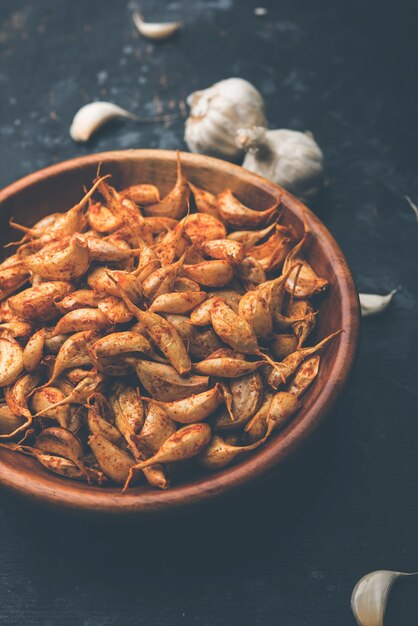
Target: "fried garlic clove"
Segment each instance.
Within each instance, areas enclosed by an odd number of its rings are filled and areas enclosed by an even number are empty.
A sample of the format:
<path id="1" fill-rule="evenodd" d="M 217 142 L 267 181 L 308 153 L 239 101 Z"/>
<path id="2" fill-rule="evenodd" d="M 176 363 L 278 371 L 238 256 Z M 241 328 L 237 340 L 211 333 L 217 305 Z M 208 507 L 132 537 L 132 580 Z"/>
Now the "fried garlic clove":
<path id="1" fill-rule="evenodd" d="M 205 241 L 221 239 L 225 239 L 227 235 L 227 232 L 224 224 L 214 216 L 201 213 L 193 213 L 184 218 L 178 227 L 185 223 L 184 231 L 191 241 L 196 244 Z"/>
<path id="2" fill-rule="evenodd" d="M 67 369 L 91 364 L 91 358 L 88 351 L 88 346 L 95 338 L 95 334 L 91 331 L 82 331 L 72 335 L 65 340 L 58 353 L 56 358 L 51 376 L 47 384 L 49 385 L 52 382 L 57 378 Z"/>
<path id="3" fill-rule="evenodd" d="M 268 384 L 276 390 L 281 384 L 286 382 L 288 378 L 293 375 L 301 363 L 308 357 L 314 354 L 320 350 L 333 338 L 343 332 L 340 330 L 331 334 L 312 347 L 301 348 L 290 354 L 281 362 L 276 364 L 276 368 L 271 371 L 268 380 Z"/>
<path id="4" fill-rule="evenodd" d="M 292 416 L 296 413 L 301 406 L 299 399 L 293 394 L 289 392 L 279 392 L 274 395 L 266 416 L 266 424 L 267 428 L 266 433 L 264 436 L 264 440 L 268 438 L 273 431 L 284 427 Z"/>
<path id="5" fill-rule="evenodd" d="M 237 315 L 222 299 L 217 298 L 211 310 L 211 320 L 213 328 L 216 333 L 223 341 L 234 349 L 249 354 L 255 354 L 259 353 L 257 338 L 253 330 L 246 320 Z"/>
<path id="6" fill-rule="evenodd" d="M 179 272 L 183 266 L 184 260 L 184 255 L 176 262 L 164 267 L 154 270 L 142 283 L 142 289 L 146 297 L 153 300 L 162 294 L 172 292 Z"/>
<path id="7" fill-rule="evenodd" d="M 246 284 L 247 289 L 251 289 L 260 284 L 264 283 L 266 280 L 266 273 L 264 269 L 260 263 L 255 259 L 249 256 L 247 256 L 241 265 L 236 268 L 236 273 L 239 278 Z"/>
<path id="8" fill-rule="evenodd" d="M 121 299 L 114 296 L 107 296 L 99 301 L 97 304 L 98 309 L 101 311 L 112 324 L 124 324 L 132 320 L 133 315 L 132 314 Z"/>
<path id="9" fill-rule="evenodd" d="M 183 217 L 187 211 L 187 209 L 190 191 L 187 179 L 183 175 L 180 157 L 180 153 L 177 151 L 177 180 L 175 185 L 169 193 L 161 200 L 155 204 L 148 205 L 144 207 L 144 212 L 147 216 L 170 217 L 175 219 L 179 219 Z"/>
<path id="10" fill-rule="evenodd" d="M 11 409 L 5 404 L 0 404 L 0 437 L 5 438 L 12 436 L 17 432 L 21 432 L 19 430 L 22 426 L 26 426 L 26 420 L 20 416 L 15 415 Z"/>
<path id="11" fill-rule="evenodd" d="M 32 449 L 32 453 L 38 462 L 50 471 L 66 478 L 78 480 L 88 480 L 89 483 L 93 483 L 102 484 L 106 479 L 102 473 L 93 468 L 85 468 L 85 472 L 81 471 L 77 466 L 77 465 L 68 459 L 58 456 L 42 453 L 35 449 Z"/>
<path id="12" fill-rule="evenodd" d="M 12 310 L 22 319 L 32 321 L 48 321 L 57 317 L 59 312 L 56 306 L 55 300 L 67 294 L 71 289 L 70 283 L 63 281 L 41 283 L 43 284 L 29 288 L 9 298 L 9 303 Z"/>
<path id="13" fill-rule="evenodd" d="M 231 190 L 227 189 L 218 195 L 218 202 L 217 206 L 221 218 L 231 226 L 238 228 L 262 228 L 272 221 L 278 215 L 279 209 L 279 204 L 276 204 L 270 208 L 264 211 L 259 211 L 251 209 L 240 202 L 233 194 Z"/>
<path id="14" fill-rule="evenodd" d="M 144 407 L 139 395 L 138 390 L 120 383 L 119 382 L 110 398 L 110 404 L 114 414 L 115 424 L 124 437 L 131 450 L 137 450 L 131 441 L 133 436 L 139 434 L 144 424 Z"/>
<path id="15" fill-rule="evenodd" d="M 214 435 L 208 445 L 199 456 L 199 463 L 207 469 L 214 470 L 221 469 L 231 463 L 236 459 L 246 453 L 257 448 L 264 442 L 260 441 L 253 444 L 245 446 L 235 446 L 228 443 L 218 435 Z"/>
<path id="16" fill-rule="evenodd" d="M 204 261 L 196 264 L 184 266 L 184 271 L 187 276 L 201 285 L 205 287 L 211 287 L 213 288 L 226 286 L 233 279 L 233 266 L 228 261 L 222 260 L 212 260 L 210 261 Z"/>
<path id="17" fill-rule="evenodd" d="M 140 206 L 145 206 L 151 204 L 155 204 L 160 202 L 160 195 L 159 191 L 157 187 L 151 184 L 135 184 L 137 185 L 132 185 L 123 189 L 120 194 L 124 199 L 126 198 L 134 202 Z"/>
<path id="18" fill-rule="evenodd" d="M 89 437 L 88 442 L 100 467 L 104 474 L 114 482 L 120 484 L 124 484 L 128 477 L 130 469 L 134 464 L 134 459 L 127 451 L 123 450 L 108 440 L 100 434 L 96 433 Z"/>
<path id="19" fill-rule="evenodd" d="M 32 411 L 36 414 L 42 412 L 43 416 L 57 421 L 62 428 L 68 429 L 70 421 L 70 407 L 67 403 L 60 406 L 55 406 L 65 400 L 66 396 L 61 390 L 55 387 L 49 386 L 36 390 L 32 397 L 32 403 L 31 401 Z M 56 408 L 49 409 L 53 406 Z"/>
<path id="20" fill-rule="evenodd" d="M 0 386 L 4 387 L 13 384 L 24 368 L 23 357 L 23 351 L 18 342 L 13 339 L 0 338 Z"/>
<path id="21" fill-rule="evenodd" d="M 197 456 L 208 445 L 211 438 L 211 429 L 209 425 L 205 423 L 200 423 L 196 424 L 192 424 L 182 427 L 168 438 L 154 455 L 154 456 L 136 465 L 138 469 L 148 467 L 157 463 L 169 463 L 182 461 Z"/>
<path id="22" fill-rule="evenodd" d="M 140 359 L 130 358 L 126 359 L 135 369 L 138 377 L 141 383 L 151 396 L 162 401 L 171 401 L 181 399 L 206 390 L 208 386 L 209 380 L 207 376 L 198 376 L 192 375 L 187 378 L 181 377 L 172 366 Z"/>
<path id="23" fill-rule="evenodd" d="M 272 230 L 276 228 L 276 223 L 273 223 L 261 230 L 248 230 L 234 231 L 228 234 L 227 238 L 240 242 L 248 249 L 255 245 L 262 239 L 270 234 Z"/>
<path id="24" fill-rule="evenodd" d="M 306 391 L 313 382 L 318 374 L 320 361 L 320 356 L 316 355 L 303 362 L 297 371 L 292 383 L 289 386 L 289 392 L 299 397 Z"/>
<path id="25" fill-rule="evenodd" d="M 190 188 L 193 194 L 194 202 L 199 213 L 207 214 L 218 219 L 218 221 L 220 217 L 219 212 L 217 206 L 217 196 L 209 192 L 190 183 L 189 184 Z"/>
<path id="26" fill-rule="evenodd" d="M 70 239 L 69 243 L 60 249 L 51 251 L 45 250 L 28 257 L 22 262 L 27 269 L 47 280 L 54 281 L 70 281 L 78 279 L 86 273 L 90 263 L 90 255 L 87 242 L 76 235 L 75 235 Z"/>
<path id="27" fill-rule="evenodd" d="M 283 273 L 286 273 L 290 268 L 293 265 L 302 263 L 302 267 L 294 270 L 288 278 L 286 282 L 286 287 L 288 291 L 298 298 L 305 298 L 321 292 L 327 288 L 329 284 L 327 280 L 319 277 L 303 257 L 302 250 L 306 245 L 310 231 L 305 228 L 305 234 L 299 243 L 290 251 L 285 260 L 283 267 Z"/>
<path id="28" fill-rule="evenodd" d="M 242 243 L 228 239 L 213 239 L 215 240 L 203 241 L 199 244 L 199 249 L 204 255 L 214 259 L 226 260 L 234 265 L 240 264 L 244 261 L 246 254 L 245 248 Z"/>
<path id="29" fill-rule="evenodd" d="M 43 328 L 33 334 L 29 339 L 23 351 L 23 359 L 24 369 L 29 372 L 36 370 L 40 363 L 42 359 L 45 342 L 45 329 Z"/>
<path id="30" fill-rule="evenodd" d="M 260 440 L 265 435 L 267 428 L 266 421 L 274 395 L 274 392 L 270 391 L 266 391 L 263 401 L 259 409 L 247 424 L 244 429 L 250 442 L 255 442 Z"/>
<path id="31" fill-rule="evenodd" d="M 16 291 L 28 281 L 30 275 L 27 269 L 21 265 L 11 266 L 0 269 L 0 299 L 2 300 L 7 298 Z"/>
<path id="32" fill-rule="evenodd" d="M 158 296 L 153 302 L 149 310 L 153 312 L 175 314 L 184 314 L 194 310 L 199 305 L 207 298 L 207 294 L 203 291 L 191 292 L 187 292 L 179 293 L 175 292 L 162 294 Z"/>
<path id="33" fill-rule="evenodd" d="M 174 286 L 174 291 L 181 293 L 192 292 L 196 292 L 200 291 L 200 285 L 194 281 L 184 276 L 177 277 Z"/>
<path id="34" fill-rule="evenodd" d="M 238 357 L 223 357 L 221 356 L 213 358 L 211 356 L 201 361 L 193 364 L 193 371 L 198 374 L 223 378 L 238 378 L 247 374 L 255 371 L 260 367 L 265 364 L 265 361 L 246 361 Z"/>
<path id="35" fill-rule="evenodd" d="M 57 296 L 55 299 L 55 305 L 61 315 L 80 308 L 96 308 L 97 304 L 97 296 L 92 289 L 79 289 L 61 297 Z"/>
<path id="36" fill-rule="evenodd" d="M 83 331 L 88 331 L 101 332 L 106 330 L 111 327 L 111 322 L 109 320 L 99 309 L 87 308 L 82 308 L 68 312 L 59 320 L 54 329 L 53 334 L 57 335 L 73 333 L 77 333 Z"/>
<path id="37" fill-rule="evenodd" d="M 15 338 L 24 338 L 28 337 L 32 334 L 33 330 L 33 326 L 28 322 L 22 321 L 17 318 L 12 318 L 7 322 L 0 325 L 0 330 L 6 332 L 2 332 L 2 336 L 6 338 L 10 337 Z"/>
<path id="38" fill-rule="evenodd" d="M 42 430 L 37 437 L 35 443 L 35 448 L 53 455 L 60 456 L 70 460 L 83 472 L 85 472 L 85 468 L 83 460 L 83 450 L 81 442 L 74 434 L 67 430 L 59 427 L 53 427 Z"/>
<path id="39" fill-rule="evenodd" d="M 151 346 L 148 340 L 142 335 L 138 333 L 130 331 L 123 331 L 109 334 L 97 340 L 89 346 L 89 353 L 94 361 L 99 361 L 104 358 L 116 357 L 122 354 L 138 352 L 146 354 L 151 351 Z"/>
<path id="40" fill-rule="evenodd" d="M 211 415 L 224 400 L 222 389 L 220 385 L 216 384 L 212 389 L 203 392 L 199 394 L 194 394 L 187 398 L 169 402 L 161 402 L 150 398 L 151 407 L 155 405 L 161 408 L 171 420 L 183 424 L 188 424 L 202 421 Z"/>
<path id="41" fill-rule="evenodd" d="M 109 414 L 107 402 L 102 394 L 98 393 L 95 393 L 88 399 L 87 424 L 88 428 L 91 434 L 99 434 L 116 445 L 120 445 L 123 441 L 123 437 L 119 430 L 109 421 Z"/>
<path id="42" fill-rule="evenodd" d="M 156 453 L 162 445 L 177 429 L 176 423 L 170 418 L 165 410 L 157 404 L 150 404 L 147 413 L 143 427 L 139 435 L 135 436 L 134 440 L 139 450 L 149 456 Z"/>
<path id="43" fill-rule="evenodd" d="M 229 387 L 232 398 L 231 410 L 236 422 L 245 423 L 254 415 L 261 405 L 263 397 L 263 382 L 259 372 L 255 371 L 240 378 L 231 380 Z"/>
<path id="44" fill-rule="evenodd" d="M 95 231 L 101 234 L 113 232 L 122 225 L 122 220 L 119 216 L 115 215 L 104 205 L 100 202 L 96 202 L 91 204 L 88 209 L 87 216 L 89 226 Z"/>
<path id="45" fill-rule="evenodd" d="M 294 352 L 298 349 L 298 339 L 295 334 L 276 334 L 270 339 L 269 347 L 272 353 L 277 360 L 281 361 Z"/>
<path id="46" fill-rule="evenodd" d="M 298 348 L 302 347 L 311 332 L 315 326 L 316 317 L 312 306 L 308 300 L 294 300 L 290 302 L 288 307 L 287 314 L 291 321 L 294 333 L 298 339 Z"/>

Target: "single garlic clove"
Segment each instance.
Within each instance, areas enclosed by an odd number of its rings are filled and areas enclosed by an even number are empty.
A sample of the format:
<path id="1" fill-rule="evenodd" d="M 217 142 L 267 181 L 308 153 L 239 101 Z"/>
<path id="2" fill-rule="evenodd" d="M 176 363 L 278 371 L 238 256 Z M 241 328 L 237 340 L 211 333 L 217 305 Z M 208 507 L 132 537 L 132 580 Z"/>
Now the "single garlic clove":
<path id="1" fill-rule="evenodd" d="M 82 143 L 87 142 L 96 131 L 102 126 L 113 119 L 122 118 L 126 118 L 136 120 L 136 116 L 117 105 L 110 102 L 98 101 L 85 105 L 78 110 L 73 119 L 70 129 L 70 136 L 74 141 Z"/>
<path id="2" fill-rule="evenodd" d="M 182 22 L 178 21 L 156 23 L 144 21 L 140 13 L 136 11 L 132 14 L 132 19 L 139 33 L 146 38 L 153 40 L 162 40 L 170 37 L 182 28 Z"/>
<path id="3" fill-rule="evenodd" d="M 355 618 L 359 626 L 383 626 L 384 613 L 391 588 L 397 578 L 416 575 L 418 573 L 407 573 L 385 570 L 378 570 L 368 574 L 359 580 L 354 588 L 351 599 L 351 607 Z"/>
<path id="4" fill-rule="evenodd" d="M 371 315 L 375 315 L 379 313 L 384 311 L 389 305 L 394 295 L 397 291 L 397 288 L 385 295 L 381 295 L 361 293 L 359 294 L 359 298 L 361 307 L 361 311 L 362 317 L 366 317 Z"/>

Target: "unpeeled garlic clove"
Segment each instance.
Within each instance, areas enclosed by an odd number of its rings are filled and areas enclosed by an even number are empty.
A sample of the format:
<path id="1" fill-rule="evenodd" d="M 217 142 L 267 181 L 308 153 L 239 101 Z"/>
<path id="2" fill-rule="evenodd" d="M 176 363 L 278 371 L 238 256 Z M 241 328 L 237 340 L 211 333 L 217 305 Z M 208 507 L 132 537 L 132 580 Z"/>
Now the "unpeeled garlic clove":
<path id="1" fill-rule="evenodd" d="M 148 456 L 155 454 L 163 444 L 177 429 L 177 425 L 159 403 L 152 403 L 149 407 L 143 427 L 139 435 L 135 436 L 134 440 L 138 448 Z"/>
<path id="2" fill-rule="evenodd" d="M 43 416 L 56 420 L 62 428 L 68 429 L 70 418 L 70 407 L 67 403 L 57 407 L 57 404 L 65 400 L 66 396 L 61 390 L 55 387 L 48 386 L 41 389 L 36 390 L 32 397 L 32 409 L 34 413 L 42 412 Z M 52 406 L 56 407 L 48 411 L 48 410 Z"/>
<path id="3" fill-rule="evenodd" d="M 360 304 L 361 308 L 361 313 L 362 317 L 365 317 L 377 314 L 384 311 L 390 304 L 394 295 L 397 291 L 397 288 L 385 295 L 381 295 L 361 293 L 359 295 Z"/>
<path id="4" fill-rule="evenodd" d="M 202 374 L 208 376 L 214 376 L 224 378 L 238 378 L 256 370 L 260 367 L 265 364 L 265 361 L 245 361 L 242 357 L 236 356 L 225 356 L 213 357 L 210 355 L 209 357 L 193 365 L 193 371 L 198 374 Z"/>
<path id="5" fill-rule="evenodd" d="M 135 368 L 138 377 L 145 389 L 149 392 L 151 396 L 167 402 L 187 397 L 195 393 L 199 393 L 206 390 L 208 386 L 209 380 L 207 376 L 198 376 L 192 375 L 187 378 L 181 377 L 172 366 L 140 359 L 129 358 L 125 360 Z"/>
<path id="6" fill-rule="evenodd" d="M 99 332 L 107 330 L 111 326 L 111 322 L 109 320 L 99 309 L 87 308 L 80 308 L 67 313 L 59 320 L 54 329 L 53 334 L 57 335 L 82 332 L 83 331 L 92 331 Z"/>
<path id="7" fill-rule="evenodd" d="M 58 310 L 55 303 L 55 299 L 65 296 L 71 289 L 71 283 L 58 281 L 43 283 L 37 286 L 28 288 L 12 297 L 9 300 L 10 307 L 20 318 L 32 321 L 47 321 L 52 319 L 58 315 Z"/>
<path id="8" fill-rule="evenodd" d="M 37 449 L 54 455 L 61 456 L 70 460 L 82 471 L 85 471 L 83 459 L 83 449 L 80 441 L 74 434 L 65 429 L 58 427 L 52 427 L 42 430 L 37 437 L 35 445 Z"/>
<path id="9" fill-rule="evenodd" d="M 96 131 L 105 124 L 113 119 L 122 118 L 126 118 L 136 120 L 136 116 L 119 106 L 113 103 L 104 101 L 97 101 L 85 105 L 78 110 L 73 119 L 70 129 L 70 135 L 73 140 L 77 142 L 83 143 L 87 142 Z"/>
<path id="10" fill-rule="evenodd" d="M 136 469 L 142 469 L 157 463 L 168 463 L 177 462 L 191 458 L 198 455 L 208 444 L 210 440 L 212 431 L 209 425 L 205 423 L 200 423 L 196 424 L 192 424 L 182 427 L 168 438 L 154 455 L 154 456 L 136 465 Z"/>
<path id="11" fill-rule="evenodd" d="M 170 402 L 161 402 L 157 400 L 150 399 L 151 405 L 155 405 L 161 408 L 167 415 L 170 419 L 182 424 L 188 424 L 201 421 L 213 413 L 218 406 L 222 403 L 224 399 L 221 386 L 217 384 L 211 389 L 202 393 L 192 395 L 187 398 Z"/>
<path id="12" fill-rule="evenodd" d="M 134 459 L 127 451 L 123 450 L 108 440 L 100 434 L 96 433 L 89 437 L 88 442 L 103 473 L 116 483 L 120 484 L 124 484 L 128 477 L 130 469 L 134 464 Z"/>
<path id="13" fill-rule="evenodd" d="M 229 225 L 238 228 L 259 228 L 264 227 L 279 213 L 279 204 L 277 203 L 270 208 L 263 211 L 254 210 L 241 203 L 234 195 L 231 190 L 227 189 L 218 195 L 218 209 L 221 216 Z"/>
<path id="14" fill-rule="evenodd" d="M 194 310 L 199 305 L 207 299 L 207 294 L 203 291 L 198 291 L 194 292 L 188 291 L 187 292 L 177 293 L 179 292 L 166 293 L 159 295 L 153 302 L 149 311 L 172 314 L 184 314 Z"/>
<path id="15" fill-rule="evenodd" d="M 21 347 L 15 340 L 11 339 L 0 338 L 0 386 L 4 387 L 13 383 L 17 378 L 24 368 L 23 357 L 23 352 Z"/>
<path id="16" fill-rule="evenodd" d="M 219 213 L 217 207 L 217 197 L 213 194 L 190 183 L 189 184 L 190 188 L 193 194 L 195 204 L 198 212 L 210 215 L 218 219 L 220 218 Z"/>
<path id="17" fill-rule="evenodd" d="M 185 223 L 185 233 L 193 243 L 198 243 L 205 240 L 224 239 L 227 237 L 227 232 L 223 223 L 215 216 L 204 213 L 193 213 L 184 218 L 180 223 L 178 227 Z"/>
<path id="18" fill-rule="evenodd" d="M 178 21 L 157 23 L 151 22 L 145 22 L 139 12 L 135 11 L 132 16 L 134 24 L 140 34 L 146 38 L 153 40 L 163 40 L 172 36 L 182 28 L 182 22 Z"/>
<path id="19" fill-rule="evenodd" d="M 160 200 L 160 196 L 159 189 L 155 186 L 151 184 L 136 184 L 123 189 L 120 193 L 121 197 L 131 200 L 140 206 L 158 203 Z"/>
<path id="20" fill-rule="evenodd" d="M 233 279 L 233 266 L 228 261 L 222 260 L 212 260 L 210 261 L 203 261 L 199 263 L 185 266 L 184 271 L 187 276 L 201 285 L 205 287 L 213 287 L 213 288 L 226 286 Z"/>
<path id="21" fill-rule="evenodd" d="M 220 298 L 217 297 L 211 309 L 211 321 L 214 330 L 220 339 L 236 350 L 239 350 L 247 354 L 258 354 L 259 350 L 257 338 L 251 326 L 247 321 L 237 314 Z"/>
<path id="22" fill-rule="evenodd" d="M 297 372 L 292 383 L 289 387 L 289 392 L 299 397 L 307 390 L 317 376 L 319 369 L 320 359 L 320 355 L 315 355 L 302 363 Z"/>
<path id="23" fill-rule="evenodd" d="M 146 205 L 144 208 L 144 212 L 146 216 L 168 217 L 179 219 L 183 217 L 187 211 L 189 201 L 190 189 L 187 180 L 183 174 L 179 151 L 177 151 L 177 179 L 175 185 L 167 195 L 158 203 L 150 205 Z"/>
<path id="24" fill-rule="evenodd" d="M 45 342 L 45 329 L 43 328 L 33 334 L 29 339 L 23 351 L 23 358 L 24 368 L 29 372 L 34 371 L 39 365 L 41 361 L 43 353 Z"/>
<path id="25" fill-rule="evenodd" d="M 417 575 L 417 573 L 408 573 L 385 570 L 377 570 L 366 575 L 358 581 L 353 591 L 351 599 L 351 607 L 355 618 L 359 626 L 383 626 L 384 615 L 391 588 L 395 581 L 400 577 L 404 577 Z"/>

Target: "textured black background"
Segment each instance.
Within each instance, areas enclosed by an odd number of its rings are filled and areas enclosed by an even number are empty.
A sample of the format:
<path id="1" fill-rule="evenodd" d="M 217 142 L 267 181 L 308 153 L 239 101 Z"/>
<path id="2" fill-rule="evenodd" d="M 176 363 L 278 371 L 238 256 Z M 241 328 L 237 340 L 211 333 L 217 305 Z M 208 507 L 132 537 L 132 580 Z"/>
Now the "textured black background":
<path id="1" fill-rule="evenodd" d="M 399 286 L 392 307 L 379 318 L 365 320 L 359 360 L 348 391 L 333 418 L 333 431 L 280 482 L 273 481 L 235 504 L 152 525 L 103 523 L 65 518 L 24 506 L 3 494 L 0 509 L 0 620 L 2 624 L 162 625 L 239 626 L 353 625 L 349 601 L 354 582 L 367 571 L 381 568 L 417 571 L 418 479 L 417 344 L 418 223 L 403 196 L 408 193 L 418 203 L 417 2 L 286 0 L 260 3 L 268 9 L 267 17 L 255 17 L 256 0 L 193 0 L 174 2 L 142 1 L 142 9 L 149 19 L 183 18 L 187 24 L 177 39 L 156 45 L 139 38 L 130 20 L 133 4 L 115 1 L 84 0 L 0 0 L 0 185 L 6 184 L 40 167 L 88 152 L 134 147 L 182 148 L 183 120 L 166 127 L 117 122 L 102 130 L 86 148 L 72 143 L 67 131 L 77 107 L 93 99 L 109 99 L 143 116 L 178 106 L 191 91 L 230 76 L 241 76 L 255 83 L 265 96 L 270 126 L 312 130 L 326 156 L 328 184 L 315 208 L 344 249 L 360 290 L 382 293 Z M 409 579 L 395 588 L 385 624 L 411 626 L 418 621 L 418 579 Z"/>

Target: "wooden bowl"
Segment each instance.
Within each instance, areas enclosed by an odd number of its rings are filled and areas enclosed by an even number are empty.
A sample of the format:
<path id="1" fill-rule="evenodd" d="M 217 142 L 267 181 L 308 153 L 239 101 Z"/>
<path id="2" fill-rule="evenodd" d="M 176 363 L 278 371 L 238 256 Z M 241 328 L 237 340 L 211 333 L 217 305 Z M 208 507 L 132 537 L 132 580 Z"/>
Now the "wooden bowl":
<path id="1" fill-rule="evenodd" d="M 321 305 L 317 323 L 317 336 L 322 337 L 341 328 L 344 332 L 329 344 L 324 353 L 318 378 L 303 398 L 303 407 L 285 429 L 258 450 L 229 468 L 187 480 L 167 491 L 161 491 L 144 486 L 132 488 L 122 496 L 119 487 L 96 487 L 62 478 L 50 473 L 34 460 L 0 448 L 0 483 L 24 496 L 57 507 L 82 511 L 118 514 L 155 514 L 204 502 L 245 486 L 278 466 L 308 440 L 334 406 L 352 367 L 358 340 L 359 316 L 358 296 L 351 274 L 341 250 L 327 229 L 309 209 L 282 188 L 238 166 L 213 158 L 182 152 L 181 157 L 186 176 L 194 183 L 214 193 L 230 188 L 246 204 L 255 209 L 264 210 L 280 199 L 284 208 L 284 221 L 292 223 L 301 234 L 305 218 L 313 235 L 308 257 L 315 270 L 330 282 L 330 290 Z M 83 185 L 89 186 L 96 175 L 98 164 L 102 164 L 100 173 L 112 173 L 112 182 L 118 189 L 134 183 L 154 183 L 165 193 L 173 186 L 176 176 L 176 152 L 156 150 L 129 150 L 85 156 L 52 166 L 25 177 L 0 192 L 0 245 L 16 239 L 16 233 L 9 228 L 8 221 L 11 216 L 18 222 L 29 226 L 47 213 L 66 210 L 80 199 Z"/>

